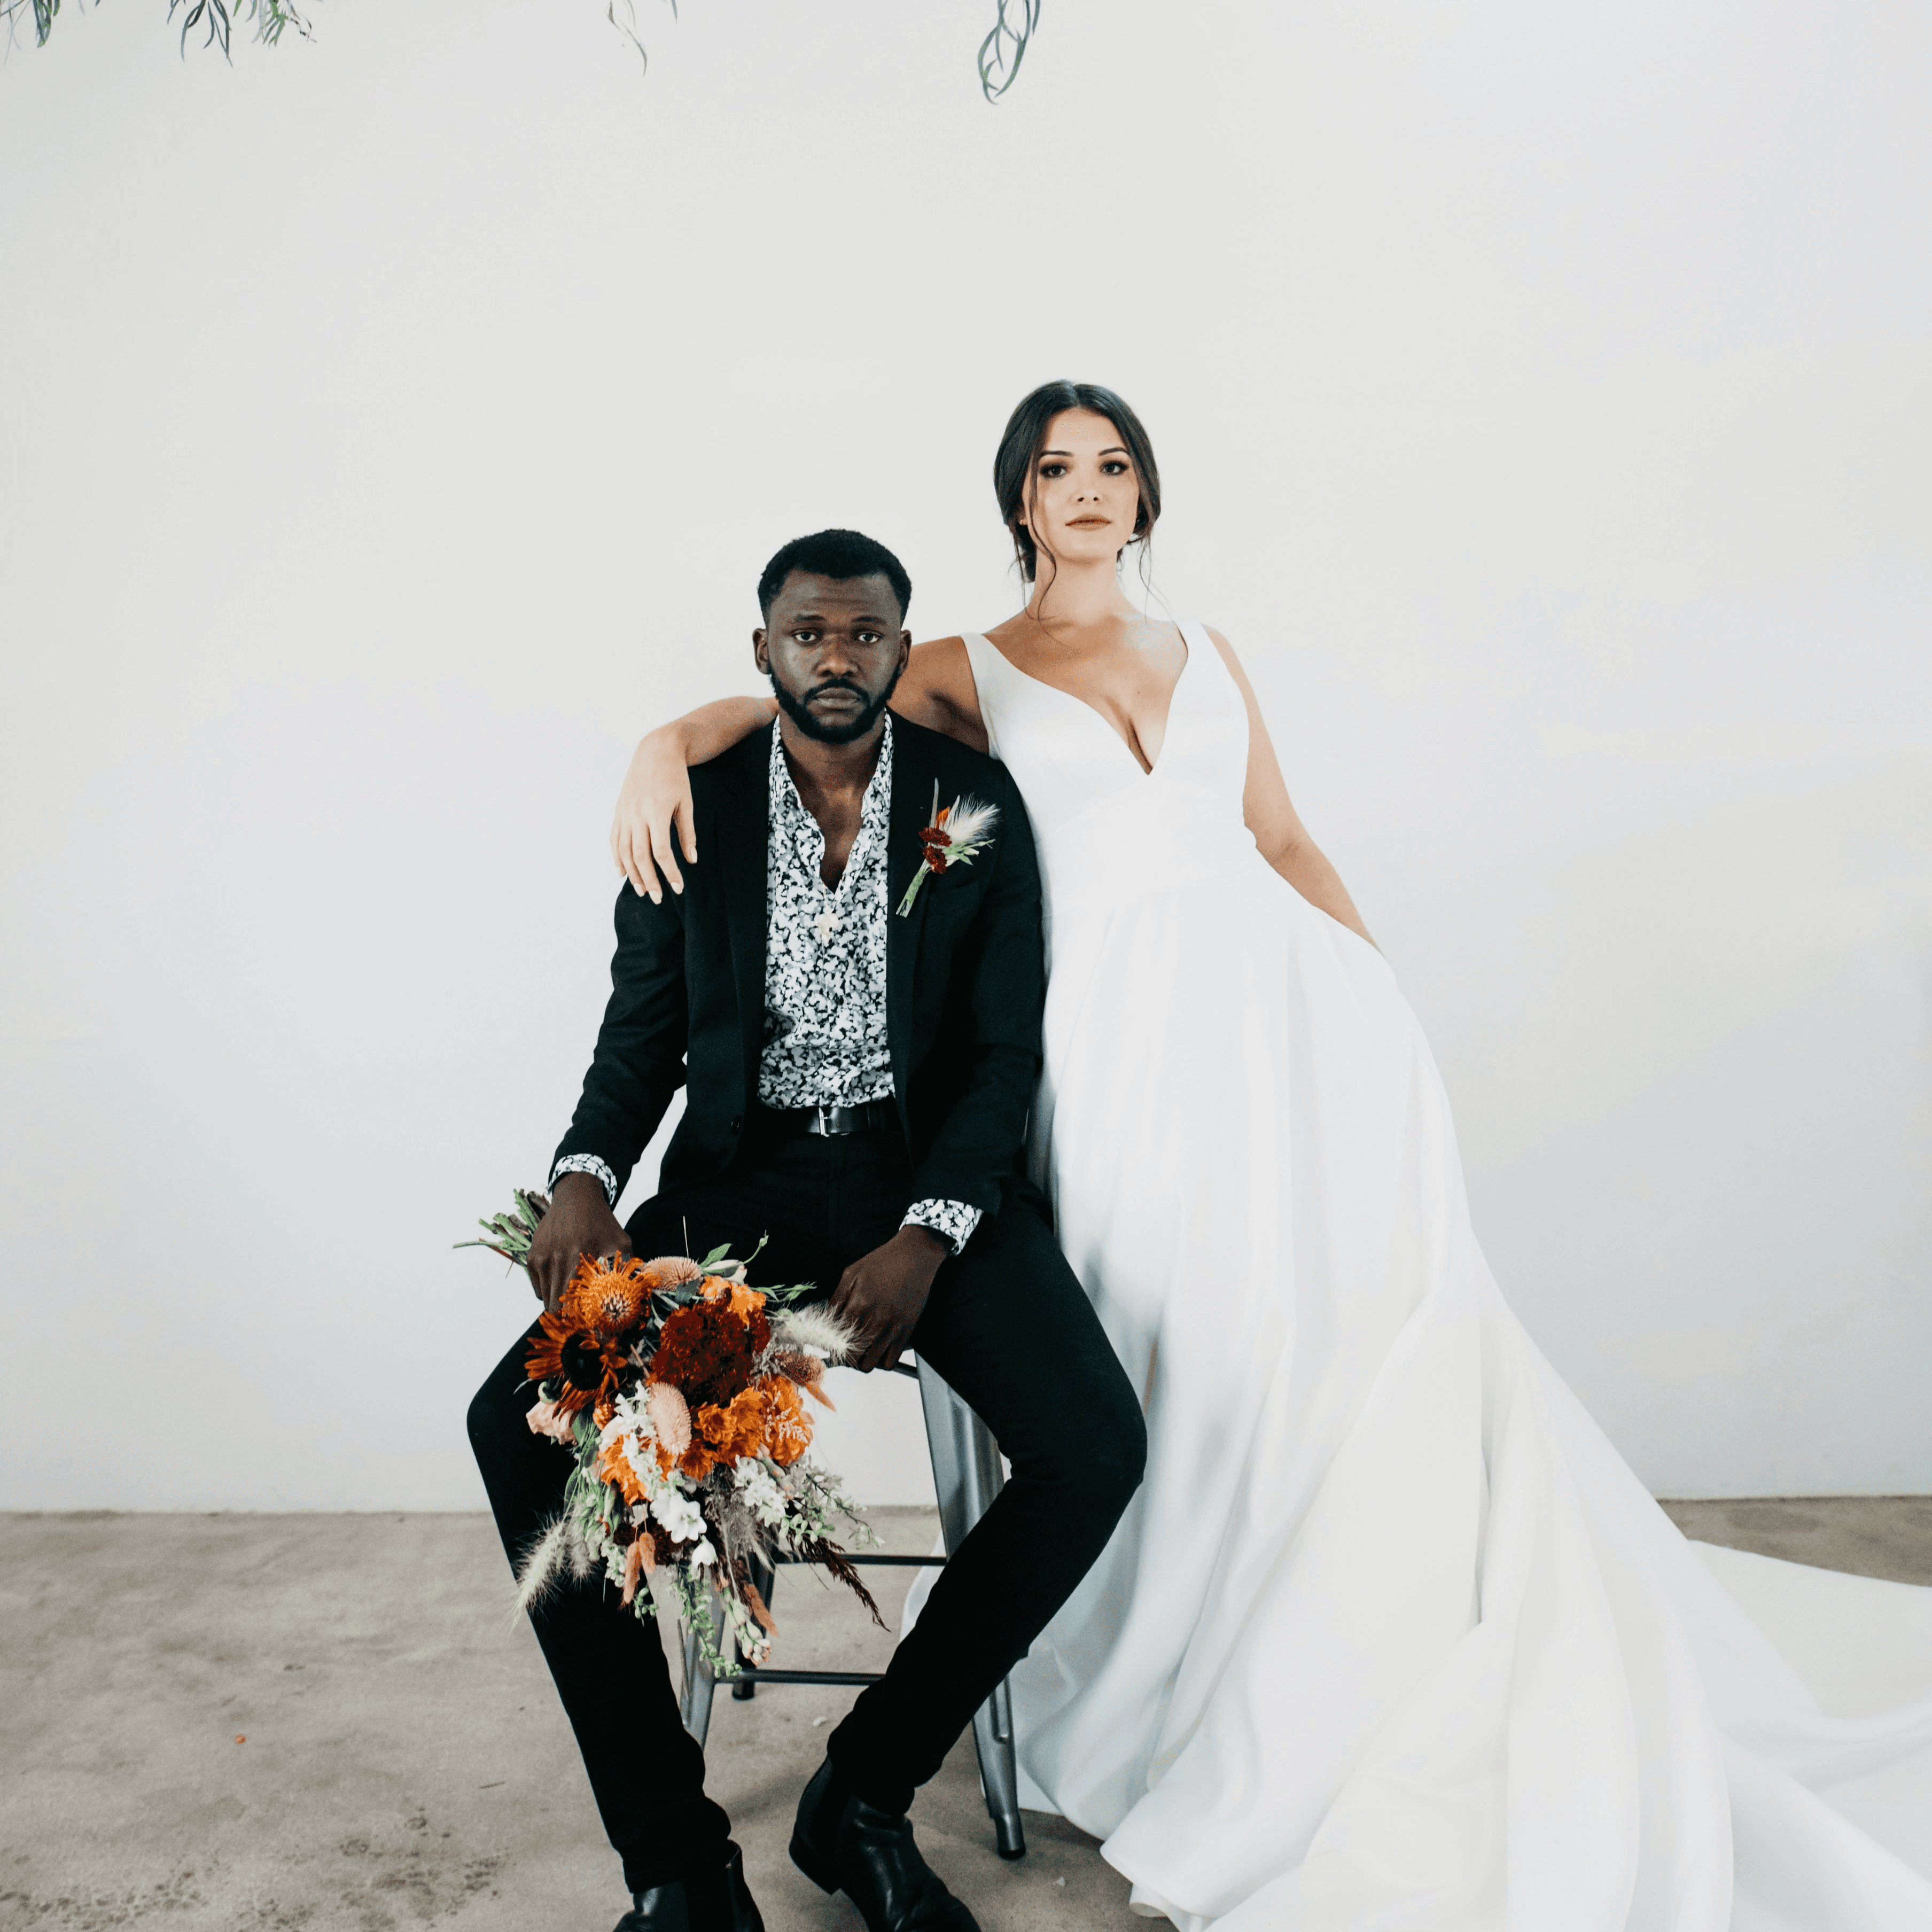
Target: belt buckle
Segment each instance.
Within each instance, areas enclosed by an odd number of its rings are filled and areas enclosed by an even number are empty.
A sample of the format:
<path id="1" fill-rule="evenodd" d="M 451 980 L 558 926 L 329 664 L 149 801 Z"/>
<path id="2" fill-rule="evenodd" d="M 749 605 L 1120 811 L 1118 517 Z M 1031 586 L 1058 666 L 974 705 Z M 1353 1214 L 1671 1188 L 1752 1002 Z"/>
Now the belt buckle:
<path id="1" fill-rule="evenodd" d="M 832 1117 L 836 1111 L 835 1108 L 820 1104 L 814 1108 L 814 1120 L 811 1130 L 821 1137 L 830 1138 L 835 1136 L 836 1130 Z"/>

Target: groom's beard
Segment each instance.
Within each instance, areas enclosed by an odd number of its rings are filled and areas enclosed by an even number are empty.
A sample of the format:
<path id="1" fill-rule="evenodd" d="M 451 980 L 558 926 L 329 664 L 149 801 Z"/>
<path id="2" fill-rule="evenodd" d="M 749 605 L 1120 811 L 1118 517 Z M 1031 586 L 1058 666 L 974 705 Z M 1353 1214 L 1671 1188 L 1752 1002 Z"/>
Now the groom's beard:
<path id="1" fill-rule="evenodd" d="M 863 700 L 864 692 L 848 680 L 832 680 L 814 686 L 801 698 L 782 684 L 775 673 L 770 674 L 775 696 L 782 709 L 805 735 L 817 741 L 832 744 L 848 744 L 862 737 L 872 730 L 886 708 L 899 678 L 897 673 L 884 692 L 844 720 L 834 724 L 816 716 L 808 709 L 811 698 L 826 690 L 846 690 Z"/>

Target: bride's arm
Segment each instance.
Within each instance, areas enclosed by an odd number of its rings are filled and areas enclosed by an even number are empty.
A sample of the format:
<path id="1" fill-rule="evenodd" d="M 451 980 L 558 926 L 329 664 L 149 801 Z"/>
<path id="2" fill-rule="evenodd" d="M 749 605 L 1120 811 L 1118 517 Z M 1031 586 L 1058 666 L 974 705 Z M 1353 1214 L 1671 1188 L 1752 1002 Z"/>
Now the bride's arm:
<path id="1" fill-rule="evenodd" d="M 963 638 L 955 636 L 913 646 L 906 670 L 894 692 L 890 708 L 902 717 L 951 737 L 983 754 L 991 748 L 977 699 L 976 688 Z"/>
<path id="2" fill-rule="evenodd" d="M 1208 631 L 1244 698 L 1250 722 L 1250 748 L 1244 795 L 1244 820 L 1264 857 L 1305 898 L 1370 942 L 1374 943 L 1338 873 L 1306 831 L 1294 809 L 1252 686 L 1231 646 L 1219 632 Z"/>
<path id="3" fill-rule="evenodd" d="M 715 758 L 772 721 L 778 707 L 771 698 L 736 697 L 712 701 L 646 734 L 634 749 L 617 802 L 609 839 L 614 861 L 640 894 L 661 904 L 663 881 L 681 894 L 683 882 L 676 859 L 680 847 L 688 863 L 698 859 L 688 768 Z"/>
<path id="4" fill-rule="evenodd" d="M 777 710 L 773 699 L 740 697 L 715 700 L 649 733 L 636 747 L 620 791 L 609 839 L 614 860 L 638 892 L 661 903 L 664 883 L 681 894 L 683 882 L 677 856 L 692 863 L 698 859 L 688 769 L 717 757 L 771 722 Z M 964 640 L 953 638 L 914 647 L 892 703 L 896 713 L 984 752 L 988 747 Z"/>

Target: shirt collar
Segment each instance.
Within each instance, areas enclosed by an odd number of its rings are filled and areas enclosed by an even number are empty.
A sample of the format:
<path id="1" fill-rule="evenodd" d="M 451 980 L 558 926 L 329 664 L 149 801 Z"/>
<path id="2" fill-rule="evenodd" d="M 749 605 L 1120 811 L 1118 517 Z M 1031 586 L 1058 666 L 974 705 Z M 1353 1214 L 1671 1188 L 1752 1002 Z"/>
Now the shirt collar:
<path id="1" fill-rule="evenodd" d="M 769 771 L 771 815 L 775 830 L 782 827 L 790 842 L 814 872 L 824 851 L 823 830 L 802 804 L 785 757 L 780 728 L 774 723 Z M 892 783 L 893 726 L 890 710 L 883 715 L 883 729 L 876 768 L 862 800 L 860 828 L 848 869 L 862 856 L 861 848 L 884 841 Z"/>

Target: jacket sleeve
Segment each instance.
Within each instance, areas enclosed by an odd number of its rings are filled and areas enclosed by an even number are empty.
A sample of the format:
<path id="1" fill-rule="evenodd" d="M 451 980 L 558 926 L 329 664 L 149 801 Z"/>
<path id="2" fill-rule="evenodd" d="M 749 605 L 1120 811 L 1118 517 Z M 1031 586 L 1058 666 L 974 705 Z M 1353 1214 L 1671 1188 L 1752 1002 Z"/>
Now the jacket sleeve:
<path id="1" fill-rule="evenodd" d="M 1033 831 L 1018 791 L 1002 768 L 997 768 L 1001 822 L 996 838 L 976 864 L 994 862 L 986 892 L 956 963 L 954 1018 L 964 1012 L 969 1038 L 959 1044 L 967 1060 L 961 1090 L 918 1162 L 912 1189 L 914 1197 L 958 1202 L 995 1214 L 1015 1176 L 1042 1066 L 1042 1030 L 1046 980 L 1040 880 Z"/>
<path id="2" fill-rule="evenodd" d="M 573 1155 L 590 1156 L 610 1171 L 617 1196 L 685 1078 L 688 1029 L 683 900 L 670 893 L 661 905 L 638 895 L 627 881 L 620 890 L 614 914 L 617 944 L 611 967 L 612 990 L 578 1106 L 551 1167 Z"/>

